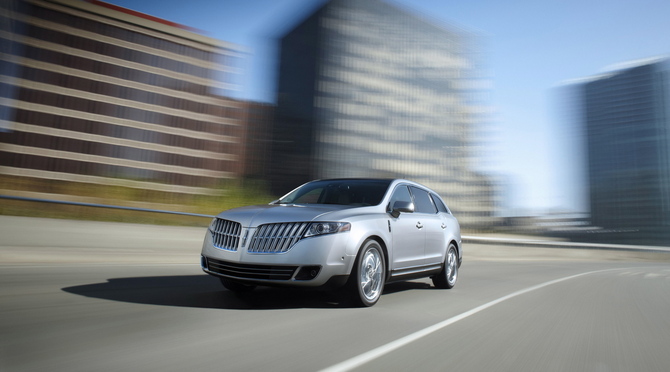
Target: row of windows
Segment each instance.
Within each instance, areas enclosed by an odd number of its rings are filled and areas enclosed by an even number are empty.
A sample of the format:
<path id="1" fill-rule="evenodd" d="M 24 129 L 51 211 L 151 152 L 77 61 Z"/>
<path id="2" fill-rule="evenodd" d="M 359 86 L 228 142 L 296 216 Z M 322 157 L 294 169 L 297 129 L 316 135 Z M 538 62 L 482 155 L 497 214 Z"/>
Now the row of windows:
<path id="1" fill-rule="evenodd" d="M 609 108 L 587 109 L 587 118 L 589 126 L 600 125 L 605 125 L 609 126 L 618 123 L 623 123 L 623 125 L 627 125 L 631 123 L 636 123 L 653 122 L 653 107 L 631 108 Z"/>
<path id="2" fill-rule="evenodd" d="M 598 97 L 607 96 L 614 97 L 623 95 L 630 96 L 636 96 L 646 92 L 653 88 L 656 76 L 652 71 L 640 73 L 641 72 L 632 73 L 632 71 L 624 71 L 616 75 L 596 80 L 585 84 L 585 90 L 589 96 Z"/>
<path id="3" fill-rule="evenodd" d="M 144 142 L 191 149 L 227 154 L 238 154 L 240 150 L 240 144 L 211 141 L 169 134 L 100 122 L 86 120 L 82 119 L 24 110 L 17 110 L 15 122 L 52 128 L 115 138 L 128 139 Z M 233 133 L 238 140 L 240 133 Z M 31 143 L 24 143 L 23 145 L 36 146 Z"/>
<path id="4" fill-rule="evenodd" d="M 121 59 L 155 67 L 208 79 L 213 76 L 214 71 L 206 68 L 148 53 L 102 42 L 78 36 L 47 29 L 32 25 L 28 30 L 27 34 L 34 38 L 59 45 L 62 45 L 107 56 Z"/>
<path id="5" fill-rule="evenodd" d="M 602 77 L 587 83 L 586 84 L 587 89 L 592 89 L 602 93 L 614 91 L 624 88 L 634 90 L 652 84 L 654 80 L 655 73 L 651 71 L 640 73 L 632 73 L 629 71 L 621 71 L 615 75 Z"/>
<path id="6" fill-rule="evenodd" d="M 48 158 L 32 155 L 0 152 L 0 165 L 5 166 L 15 167 L 55 172 L 97 176 L 105 177 L 128 178 L 150 180 L 175 185 L 195 187 L 214 187 L 220 179 L 191 175 L 179 174 L 133 168 L 66 159 Z"/>
<path id="7" fill-rule="evenodd" d="M 31 147 L 69 152 L 79 154 L 93 155 L 144 162 L 183 167 L 216 171 L 229 171 L 236 165 L 231 161 L 196 157 L 171 153 L 167 153 L 130 147 L 85 141 L 76 139 L 50 136 L 39 134 L 19 132 L 3 135 L 5 138 L 4 143 L 19 145 L 30 144 Z"/>
<path id="8" fill-rule="evenodd" d="M 627 94 L 633 92 L 618 92 L 618 94 L 590 94 L 586 96 L 586 103 L 588 105 L 600 108 L 617 109 L 624 109 L 634 108 L 647 105 L 654 100 L 655 92 L 648 89 L 643 92 L 638 92 L 634 94 Z"/>
<path id="9" fill-rule="evenodd" d="M 392 196 L 388 207 L 389 211 L 394 208 L 395 202 L 400 201 L 411 203 L 413 203 L 415 207 L 415 213 L 419 213 L 434 214 L 438 212 L 446 213 L 450 213 L 442 201 L 435 195 L 431 194 L 424 190 L 413 186 L 407 186 L 401 185 L 396 188 Z"/>
<path id="10" fill-rule="evenodd" d="M 216 60 L 223 61 L 223 63 L 230 65 L 232 61 L 230 56 L 204 50 L 164 39 L 151 36 L 145 34 L 85 18 L 30 4 L 24 4 L 28 6 L 15 9 L 27 15 L 91 32 L 142 45 L 166 51 L 207 61 Z M 10 3 L 5 6 L 11 6 L 11 1 Z"/>
<path id="11" fill-rule="evenodd" d="M 204 113 L 216 116 L 238 119 L 242 119 L 243 113 L 241 109 L 232 107 L 226 107 L 219 105 L 212 105 L 176 97 L 109 83 L 87 79 L 77 76 L 70 75 L 28 67 L 23 67 L 22 76 L 24 79 L 83 91 L 92 93 L 105 95 L 124 99 L 128 99 L 144 103 L 200 113 Z"/>
<path id="12" fill-rule="evenodd" d="M 200 95 L 209 95 L 211 88 L 205 85 L 198 84 L 188 81 L 126 67 L 85 58 L 31 46 L 26 45 L 15 49 L 23 49 L 23 54 L 26 58 L 38 61 L 43 61 L 58 65 L 122 79 L 144 84 Z M 0 39 L 0 43 L 5 41 Z"/>
<path id="13" fill-rule="evenodd" d="M 603 173 L 620 171 L 625 170 L 658 169 L 661 163 L 659 144 L 653 141 L 631 141 L 627 143 L 622 141 L 613 141 L 613 143 L 604 143 L 597 148 L 597 152 L 593 151 L 590 157 L 591 172 L 595 175 L 602 175 Z"/>
<path id="14" fill-rule="evenodd" d="M 602 99 L 604 98 L 614 100 L 623 98 L 625 99 L 629 99 L 633 97 L 641 97 L 648 96 L 654 92 L 654 81 L 640 81 L 615 84 L 609 81 L 603 81 L 599 85 L 591 86 L 586 90 L 587 94 L 590 99 Z"/>
<path id="15" fill-rule="evenodd" d="M 596 122 L 591 122 L 587 129 L 589 136 L 593 137 L 593 142 L 602 143 L 608 143 L 616 139 L 635 142 L 656 137 L 660 135 L 659 130 L 654 124 L 653 118 L 646 118 L 644 117 L 634 120 L 627 118 L 616 117 L 608 120 L 599 120 Z"/>
<path id="16" fill-rule="evenodd" d="M 129 120 L 166 126 L 174 128 L 178 128 L 221 135 L 231 135 L 230 129 L 226 130 L 229 125 L 190 119 L 185 117 L 175 116 L 165 114 L 158 112 L 145 110 L 98 101 L 95 101 L 82 98 L 62 95 L 55 93 L 24 88 L 20 88 L 16 99 L 22 101 L 40 104 L 95 114 L 109 116 Z"/>

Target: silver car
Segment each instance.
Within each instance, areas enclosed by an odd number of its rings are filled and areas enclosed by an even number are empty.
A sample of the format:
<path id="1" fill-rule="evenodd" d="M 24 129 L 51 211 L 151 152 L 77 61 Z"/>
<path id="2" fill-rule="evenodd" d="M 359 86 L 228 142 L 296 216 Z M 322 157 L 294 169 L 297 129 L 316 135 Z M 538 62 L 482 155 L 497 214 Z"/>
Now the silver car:
<path id="1" fill-rule="evenodd" d="M 435 192 L 420 184 L 403 179 L 328 179 L 309 182 L 297 188 L 278 200 L 266 205 L 242 207 L 222 212 L 211 222 L 202 247 L 201 265 L 204 272 L 220 278 L 224 287 L 235 292 L 251 291 L 256 285 L 279 285 L 299 287 L 344 288 L 358 306 L 372 306 L 380 299 L 385 283 L 431 276 L 434 285 L 439 288 L 452 288 L 456 283 L 463 252 L 459 224 L 444 202 Z"/>

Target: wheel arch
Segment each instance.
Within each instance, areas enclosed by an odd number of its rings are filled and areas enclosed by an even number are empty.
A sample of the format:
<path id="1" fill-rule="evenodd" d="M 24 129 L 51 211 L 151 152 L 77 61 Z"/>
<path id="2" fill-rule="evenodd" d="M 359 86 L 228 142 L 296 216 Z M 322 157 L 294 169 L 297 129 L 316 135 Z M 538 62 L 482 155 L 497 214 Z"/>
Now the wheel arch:
<path id="1" fill-rule="evenodd" d="M 456 248 L 456 250 L 458 257 L 458 265 L 460 268 L 462 261 L 462 257 L 463 253 L 462 252 L 462 248 L 460 244 L 454 239 L 452 239 L 449 244 L 453 244 Z"/>
<path id="2" fill-rule="evenodd" d="M 382 252 L 384 256 L 384 262 L 386 266 L 385 279 L 387 281 L 390 276 L 390 272 L 389 267 L 390 259 L 389 255 L 388 248 L 383 238 L 377 235 L 372 235 L 364 239 L 362 245 L 361 243 L 361 248 L 365 242 L 365 241 L 372 240 L 376 241 L 380 246 L 382 250 Z"/>

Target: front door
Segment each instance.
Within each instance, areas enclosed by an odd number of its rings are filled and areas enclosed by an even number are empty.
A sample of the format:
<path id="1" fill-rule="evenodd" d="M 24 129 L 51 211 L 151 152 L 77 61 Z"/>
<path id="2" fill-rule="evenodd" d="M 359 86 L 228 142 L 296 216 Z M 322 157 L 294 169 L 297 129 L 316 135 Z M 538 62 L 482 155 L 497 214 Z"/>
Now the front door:
<path id="1" fill-rule="evenodd" d="M 415 204 L 415 216 L 420 219 L 425 235 L 425 243 L 424 250 L 425 264 L 430 265 L 441 265 L 444 258 L 444 254 L 446 246 L 445 236 L 446 222 L 441 213 L 438 213 L 438 209 L 430 195 L 426 190 L 411 186 L 410 188 Z"/>
<path id="2" fill-rule="evenodd" d="M 393 271 L 411 268 L 421 266 L 425 263 L 424 256 L 424 249 L 425 231 L 420 221 L 415 213 L 401 213 L 396 219 L 389 214 L 389 223 L 391 228 L 392 244 L 392 261 L 390 265 Z M 412 198 L 407 186 L 401 185 L 396 188 L 389 204 L 389 212 L 392 210 L 393 204 L 397 201 L 413 202 Z"/>

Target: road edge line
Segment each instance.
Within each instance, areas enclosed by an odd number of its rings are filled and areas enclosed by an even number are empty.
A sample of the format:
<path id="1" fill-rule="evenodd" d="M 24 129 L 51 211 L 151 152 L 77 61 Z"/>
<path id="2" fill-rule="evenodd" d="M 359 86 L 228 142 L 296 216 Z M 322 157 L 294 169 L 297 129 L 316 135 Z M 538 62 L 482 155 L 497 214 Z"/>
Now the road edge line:
<path id="1" fill-rule="evenodd" d="M 624 268 L 613 268 L 586 272 L 557 279 L 546 282 L 517 291 L 484 304 L 455 316 L 435 324 L 386 344 L 354 357 L 321 370 L 318 372 L 346 372 L 363 365 L 369 362 L 437 331 L 459 321 L 489 308 L 497 304 L 518 296 L 558 283 L 579 277 L 598 273 L 626 269 Z"/>

